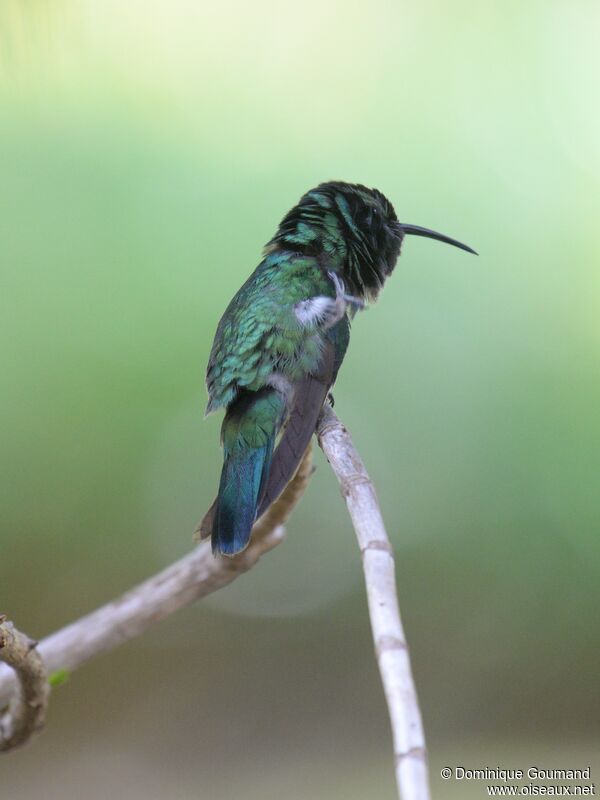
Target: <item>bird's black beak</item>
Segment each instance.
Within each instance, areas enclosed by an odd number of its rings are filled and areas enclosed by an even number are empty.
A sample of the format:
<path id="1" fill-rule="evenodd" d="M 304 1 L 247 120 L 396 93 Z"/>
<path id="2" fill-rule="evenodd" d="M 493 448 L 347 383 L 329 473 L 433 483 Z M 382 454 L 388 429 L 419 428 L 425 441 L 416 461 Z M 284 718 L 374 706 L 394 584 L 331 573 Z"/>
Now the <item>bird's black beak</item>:
<path id="1" fill-rule="evenodd" d="M 476 251 L 464 244 L 454 239 L 429 229 L 414 225 L 399 223 L 399 228 L 402 234 L 414 235 L 434 239 L 454 246 L 471 253 L 477 255 Z"/>

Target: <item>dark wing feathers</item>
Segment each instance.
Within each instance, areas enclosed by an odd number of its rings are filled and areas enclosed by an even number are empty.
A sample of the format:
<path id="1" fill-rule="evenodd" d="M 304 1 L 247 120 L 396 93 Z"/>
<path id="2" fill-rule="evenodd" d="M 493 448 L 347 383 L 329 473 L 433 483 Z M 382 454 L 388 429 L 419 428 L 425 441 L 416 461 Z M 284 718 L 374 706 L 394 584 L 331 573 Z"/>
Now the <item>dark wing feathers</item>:
<path id="1" fill-rule="evenodd" d="M 279 496 L 287 484 L 294 476 L 314 432 L 318 418 L 334 378 L 335 349 L 332 341 L 325 339 L 318 371 L 303 378 L 297 385 L 291 410 L 281 439 L 273 455 L 267 481 L 258 506 L 257 518 L 261 516 Z"/>

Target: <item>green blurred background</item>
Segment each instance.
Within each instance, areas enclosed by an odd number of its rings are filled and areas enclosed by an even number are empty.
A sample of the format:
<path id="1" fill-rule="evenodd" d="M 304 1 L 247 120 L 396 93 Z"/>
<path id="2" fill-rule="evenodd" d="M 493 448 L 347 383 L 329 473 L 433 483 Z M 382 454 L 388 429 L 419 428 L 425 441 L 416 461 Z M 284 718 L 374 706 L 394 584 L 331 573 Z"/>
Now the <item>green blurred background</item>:
<path id="1" fill-rule="evenodd" d="M 481 252 L 478 259 L 433 242 L 411 238 L 377 306 L 358 317 L 336 389 L 336 409 L 350 428 L 375 482 L 397 554 L 399 589 L 431 754 L 434 797 L 483 798 L 484 786 L 441 782 L 440 766 L 600 767 L 600 699 L 598 690 L 600 543 L 599 299 L 600 7 L 595 0 L 343 1 L 193 3 L 189 0 L 3 0 L 0 9 L 0 304 L 2 391 L 0 609 L 31 635 L 42 636 L 101 604 L 188 551 L 193 528 L 213 497 L 220 468 L 219 416 L 204 421 L 204 368 L 217 321 L 230 297 L 255 266 L 280 217 L 314 183 L 335 178 L 375 185 L 390 197 L 401 219 L 455 235 Z M 236 584 L 83 669 L 53 695 L 48 729 L 34 744 L 0 763 L 2 800 L 128 799 L 331 798 L 395 797 L 388 721 L 372 650 L 358 552 L 334 479 L 319 452 L 319 468 L 281 546 Z"/>

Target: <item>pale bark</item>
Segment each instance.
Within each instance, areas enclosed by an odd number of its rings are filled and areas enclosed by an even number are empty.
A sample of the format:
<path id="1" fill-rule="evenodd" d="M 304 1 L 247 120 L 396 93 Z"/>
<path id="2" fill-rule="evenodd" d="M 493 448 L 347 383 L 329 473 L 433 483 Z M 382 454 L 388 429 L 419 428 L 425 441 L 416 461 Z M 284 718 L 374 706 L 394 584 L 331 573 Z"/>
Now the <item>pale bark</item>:
<path id="1" fill-rule="evenodd" d="M 0 752 L 6 752 L 24 744 L 36 733 L 43 728 L 50 689 L 44 664 L 36 648 L 36 643 L 15 628 L 11 622 L 7 621 L 5 615 L 0 615 L 0 660 L 13 670 L 18 684 L 12 695 L 8 708 L 0 717 Z"/>
<path id="2" fill-rule="evenodd" d="M 116 599 L 41 640 L 38 647 L 49 675 L 58 670 L 73 671 L 93 657 L 113 649 L 124 642 L 139 635 L 177 610 L 225 586 L 254 566 L 261 556 L 281 542 L 285 534 L 284 525 L 306 488 L 312 473 L 312 453 L 309 447 L 295 476 L 280 497 L 254 526 L 249 547 L 235 558 L 213 557 L 209 541 L 199 545 L 186 556 Z M 17 688 L 16 675 L 0 663 L 0 708 L 6 703 Z"/>
<path id="3" fill-rule="evenodd" d="M 393 738 L 396 778 L 399 795 L 403 800 L 427 800 L 430 796 L 428 783 L 425 741 L 421 715 L 411 669 L 407 644 L 401 620 L 396 588 L 394 555 L 383 521 L 375 490 L 348 431 L 330 408 L 326 406 L 319 421 L 317 431 L 319 442 L 340 484 L 341 490 L 353 523 L 361 553 L 375 652 L 390 715 Z"/>

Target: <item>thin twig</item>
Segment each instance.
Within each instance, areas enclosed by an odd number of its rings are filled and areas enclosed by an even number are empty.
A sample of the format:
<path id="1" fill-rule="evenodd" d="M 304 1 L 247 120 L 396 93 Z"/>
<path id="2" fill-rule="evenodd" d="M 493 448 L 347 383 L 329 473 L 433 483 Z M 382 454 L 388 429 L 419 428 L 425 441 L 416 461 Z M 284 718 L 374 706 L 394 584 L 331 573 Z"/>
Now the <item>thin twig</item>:
<path id="1" fill-rule="evenodd" d="M 20 690 L 14 693 L 7 711 L 0 716 L 0 752 L 6 752 L 24 744 L 37 732 L 41 730 L 44 724 L 49 692 L 49 688 L 44 664 L 36 649 L 36 643 L 15 628 L 4 615 L 0 615 L 0 659 L 14 671 Z"/>
<path id="2" fill-rule="evenodd" d="M 326 406 L 318 423 L 317 432 L 319 442 L 339 482 L 356 534 L 361 552 L 375 652 L 388 706 L 393 736 L 396 779 L 401 800 L 430 800 L 428 780 L 425 741 L 420 711 L 411 669 L 407 644 L 401 620 L 396 589 L 394 556 L 384 525 L 374 487 L 348 432 L 330 407 Z"/>
<path id="3" fill-rule="evenodd" d="M 260 557 L 281 542 L 285 534 L 284 525 L 306 488 L 313 472 L 311 447 L 309 447 L 295 476 L 279 498 L 254 526 L 250 544 L 244 552 L 233 558 L 213 557 L 209 542 L 202 543 L 186 556 L 161 572 L 135 587 L 122 596 L 40 641 L 38 649 L 49 673 L 59 670 L 72 671 L 95 656 L 113 649 L 122 643 L 143 633 L 150 627 L 179 609 L 223 587 L 254 566 Z M 0 708 L 10 699 L 17 687 L 13 672 L 0 664 Z"/>

